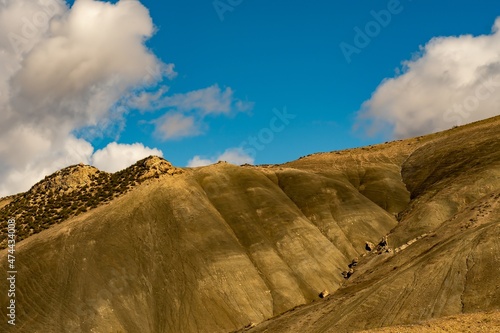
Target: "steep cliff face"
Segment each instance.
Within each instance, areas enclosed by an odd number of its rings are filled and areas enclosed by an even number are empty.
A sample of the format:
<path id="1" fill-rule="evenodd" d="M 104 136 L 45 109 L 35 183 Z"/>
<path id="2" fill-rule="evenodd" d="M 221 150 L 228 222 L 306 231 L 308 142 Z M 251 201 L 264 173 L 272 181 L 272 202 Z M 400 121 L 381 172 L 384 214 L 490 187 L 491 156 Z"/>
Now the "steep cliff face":
<path id="1" fill-rule="evenodd" d="M 470 311 L 491 310 L 499 307 L 498 268 L 499 176 L 499 156 L 500 118 L 430 136 L 340 152 L 317 154 L 278 166 L 236 166 L 225 163 L 194 169 L 179 169 L 162 159 L 153 156 L 117 174 L 104 176 L 112 185 L 107 200 L 29 235 L 17 245 L 17 324 L 15 329 L 0 321 L 1 331 L 55 332 L 229 332 L 253 323 L 262 323 L 252 330 L 274 332 L 337 332 L 402 323 Z M 91 197 L 107 184 L 89 176 Z M 10 202 L 0 209 L 4 214 L 21 200 L 9 198 Z M 0 251 L 0 268 L 6 271 L 7 252 Z M 375 247 L 385 235 L 387 242 L 369 252 L 366 248 L 367 242 Z M 332 295 L 321 301 L 317 295 L 325 289 Z M 283 313 L 302 304 L 308 304 L 292 312 Z M 4 305 L 7 299 L 3 292 L 0 300 Z M 344 277 L 351 267 L 349 280 Z M 455 149 L 458 141 L 462 150 Z"/>

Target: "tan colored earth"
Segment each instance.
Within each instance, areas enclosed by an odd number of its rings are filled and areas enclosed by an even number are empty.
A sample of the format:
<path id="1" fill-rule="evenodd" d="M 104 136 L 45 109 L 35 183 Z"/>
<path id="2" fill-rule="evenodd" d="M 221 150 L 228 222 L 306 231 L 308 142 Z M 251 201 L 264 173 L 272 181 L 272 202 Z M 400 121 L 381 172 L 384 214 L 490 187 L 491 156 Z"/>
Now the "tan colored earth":
<path id="1" fill-rule="evenodd" d="M 346 332 L 391 327 L 399 329 L 426 329 L 427 321 L 437 333 L 441 324 L 462 329 L 481 316 L 477 327 L 496 332 L 500 303 L 500 116 L 491 119 L 427 136 L 345 151 L 315 154 L 282 165 L 242 166 L 220 163 L 207 167 L 178 169 L 157 157 L 151 157 L 113 176 L 84 167 L 66 169 L 35 186 L 28 192 L 0 201 L 1 219 L 17 217 L 24 239 L 17 244 L 16 327 L 9 326 L 5 320 L 0 321 L 0 332 L 58 333 L 117 332 L 165 333 L 196 332 Z M 7 272 L 7 249 L 0 250 L 0 271 Z M 73 194 L 52 190 L 61 184 L 74 186 Z M 45 219 L 42 228 L 23 208 Z M 0 290 L 0 303 L 4 310 L 8 300 L 6 292 Z M 42 206 L 49 201 L 52 208 L 44 210 Z M 323 290 L 330 294 L 324 298 L 318 296 Z"/>

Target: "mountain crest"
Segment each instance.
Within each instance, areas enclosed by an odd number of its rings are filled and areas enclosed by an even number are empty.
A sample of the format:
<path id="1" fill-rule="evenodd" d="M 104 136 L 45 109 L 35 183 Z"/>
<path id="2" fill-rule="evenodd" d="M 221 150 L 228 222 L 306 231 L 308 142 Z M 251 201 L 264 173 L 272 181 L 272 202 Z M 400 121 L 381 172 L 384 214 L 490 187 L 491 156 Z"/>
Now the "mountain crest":
<path id="1" fill-rule="evenodd" d="M 19 227 L 17 236 L 19 241 L 65 220 L 107 203 L 131 190 L 148 179 L 157 178 L 182 174 L 183 170 L 174 166 L 163 158 L 156 156 L 151 156 L 137 162 L 130 167 L 114 173 L 103 172 L 92 166 L 81 164 L 69 166 L 46 177 L 35 185 L 27 192 L 18 194 L 7 199 L 10 201 L 0 209 L 0 219 L 5 220 L 15 217 Z M 5 248 L 7 241 L 7 231 L 6 227 L 0 230 L 0 249 Z"/>
<path id="2" fill-rule="evenodd" d="M 175 167 L 169 162 L 161 157 L 153 155 L 139 161 L 135 164 L 128 168 L 137 173 L 139 179 L 156 178 L 163 174 L 174 175 L 183 173 L 182 169 Z"/>
<path id="3" fill-rule="evenodd" d="M 67 167 L 56 172 L 46 177 L 31 188 L 30 192 L 36 192 L 41 191 L 45 192 L 49 191 L 56 192 L 70 192 L 80 187 L 91 184 L 92 180 L 98 176 L 101 172 L 101 171 L 94 167 L 80 163 L 80 164 Z"/>

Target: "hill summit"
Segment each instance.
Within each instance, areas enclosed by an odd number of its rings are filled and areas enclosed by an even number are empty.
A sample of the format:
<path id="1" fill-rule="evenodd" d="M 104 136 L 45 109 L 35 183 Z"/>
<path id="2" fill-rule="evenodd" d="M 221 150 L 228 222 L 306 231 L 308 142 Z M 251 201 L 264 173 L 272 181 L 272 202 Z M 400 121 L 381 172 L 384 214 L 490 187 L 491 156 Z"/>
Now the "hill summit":
<path id="1" fill-rule="evenodd" d="M 183 173 L 182 169 L 177 168 L 163 158 L 156 156 L 150 156 L 123 170 L 113 173 L 103 172 L 92 166 L 81 164 L 69 166 L 46 177 L 31 188 L 28 192 L 9 197 L 8 202 L 0 211 L 0 218 L 6 220 L 10 218 L 15 218 L 19 227 L 17 235 L 19 241 L 29 236 L 40 232 L 71 217 L 77 216 L 91 209 L 95 208 L 123 195 L 138 185 L 149 179 L 158 178 L 165 175 L 170 176 Z M 3 227 L 0 233 L 0 248 L 6 248 L 7 227 Z"/>

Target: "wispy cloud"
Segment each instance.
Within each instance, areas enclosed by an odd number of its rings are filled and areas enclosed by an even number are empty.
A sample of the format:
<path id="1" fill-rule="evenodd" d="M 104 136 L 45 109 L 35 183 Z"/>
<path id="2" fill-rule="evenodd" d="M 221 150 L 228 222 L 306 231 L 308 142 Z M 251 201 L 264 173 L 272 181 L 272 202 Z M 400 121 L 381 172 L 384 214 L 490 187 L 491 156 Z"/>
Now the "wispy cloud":
<path id="1" fill-rule="evenodd" d="M 202 125 L 196 120 L 194 116 L 189 116 L 179 113 L 169 112 L 154 121 L 155 127 L 155 135 L 163 140 L 179 139 L 180 138 L 194 136 L 198 135 L 202 133 L 201 127 Z"/>
<path id="2" fill-rule="evenodd" d="M 213 164 L 219 161 L 225 161 L 234 164 L 238 165 L 245 164 L 254 164 L 254 159 L 250 156 L 241 148 L 229 148 L 222 153 L 216 156 L 207 158 L 198 155 L 193 157 L 188 163 L 188 167 L 198 167 Z"/>
<path id="3" fill-rule="evenodd" d="M 128 107 L 144 112 L 147 111 L 156 111 L 162 107 L 162 99 L 169 90 L 169 86 L 163 86 L 153 91 L 144 91 L 135 92 L 131 93 L 126 103 Z"/>
<path id="4" fill-rule="evenodd" d="M 237 107 L 236 103 L 240 102 L 239 100 L 235 100 L 233 91 L 229 86 L 223 90 L 217 85 L 214 85 L 207 88 L 197 90 L 182 94 L 178 94 L 166 97 L 163 101 L 163 106 L 174 108 L 180 111 L 192 111 L 194 110 L 198 112 L 203 116 L 210 114 L 228 114 Z"/>
<path id="5" fill-rule="evenodd" d="M 228 116 L 240 112 L 245 112 L 250 110 L 254 107 L 252 102 L 242 101 L 234 96 L 234 91 L 229 87 L 222 89 L 217 84 L 206 88 L 193 91 L 186 93 L 160 97 L 153 101 L 157 96 L 148 96 L 150 105 L 154 104 L 158 108 L 168 108 L 165 114 L 152 122 L 156 125 L 155 134 L 164 140 L 175 139 L 203 134 L 203 129 L 208 127 L 205 121 L 205 117 L 212 116 L 223 115 Z"/>

